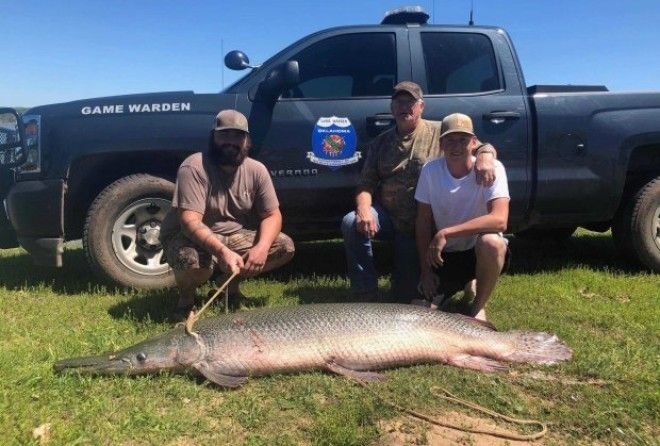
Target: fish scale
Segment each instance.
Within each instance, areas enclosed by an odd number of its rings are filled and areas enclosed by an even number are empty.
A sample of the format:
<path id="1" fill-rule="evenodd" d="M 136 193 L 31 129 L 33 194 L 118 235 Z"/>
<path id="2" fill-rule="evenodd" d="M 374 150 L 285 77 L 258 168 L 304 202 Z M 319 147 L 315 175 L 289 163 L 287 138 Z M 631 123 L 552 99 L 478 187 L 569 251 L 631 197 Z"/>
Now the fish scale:
<path id="1" fill-rule="evenodd" d="M 70 359 L 57 362 L 54 369 L 59 372 L 74 371 L 103 374 L 141 374 L 166 369 L 177 371 L 194 369 L 210 380 L 223 386 L 235 387 L 244 383 L 248 377 L 308 370 L 325 370 L 363 381 L 382 379 L 383 375 L 373 372 L 381 369 L 422 363 L 437 362 L 484 371 L 504 370 L 507 362 L 526 362 L 550 364 L 569 359 L 573 352 L 555 336 L 546 333 L 518 331 L 500 332 L 470 317 L 408 305 L 393 304 L 346 303 L 342 304 L 314 304 L 288 307 L 266 308 L 199 320 L 195 326 L 196 337 L 189 335 L 180 327 L 111 355 Z"/>

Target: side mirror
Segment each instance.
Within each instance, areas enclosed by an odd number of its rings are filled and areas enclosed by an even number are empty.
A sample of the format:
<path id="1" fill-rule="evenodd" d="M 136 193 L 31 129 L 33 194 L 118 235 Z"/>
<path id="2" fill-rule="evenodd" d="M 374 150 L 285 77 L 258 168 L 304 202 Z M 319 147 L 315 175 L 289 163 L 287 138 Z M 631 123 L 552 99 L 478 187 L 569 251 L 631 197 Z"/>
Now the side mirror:
<path id="1" fill-rule="evenodd" d="M 23 133 L 22 122 L 16 111 L 10 108 L 0 108 L 0 167 L 11 168 L 24 164 L 27 158 L 27 151 L 22 147 L 23 137 Z"/>
<path id="2" fill-rule="evenodd" d="M 285 63 L 283 68 L 284 74 L 284 87 L 289 88 L 297 85 L 300 81 L 299 66 L 298 62 L 294 60 L 290 60 Z"/>
<path id="3" fill-rule="evenodd" d="M 249 63 L 249 59 L 247 55 L 241 51 L 237 50 L 234 50 L 227 53 L 224 59 L 225 66 L 233 70 L 242 70 L 251 67 Z"/>
<path id="4" fill-rule="evenodd" d="M 286 89 L 294 86 L 298 84 L 300 80 L 298 62 L 290 60 L 277 67 L 270 71 L 262 83 L 262 88 L 268 93 L 274 96 L 278 96 Z"/>

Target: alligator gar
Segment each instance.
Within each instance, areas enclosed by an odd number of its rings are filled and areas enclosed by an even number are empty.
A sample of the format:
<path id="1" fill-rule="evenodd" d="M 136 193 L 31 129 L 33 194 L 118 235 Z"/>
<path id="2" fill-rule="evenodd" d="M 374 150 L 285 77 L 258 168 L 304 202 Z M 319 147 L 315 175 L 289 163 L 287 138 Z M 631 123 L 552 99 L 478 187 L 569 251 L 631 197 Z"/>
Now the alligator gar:
<path id="1" fill-rule="evenodd" d="M 196 336 L 189 335 L 181 326 L 115 353 L 62 360 L 55 363 L 54 370 L 60 373 L 75 372 L 105 375 L 120 374 L 130 375 L 154 373 L 163 370 L 178 372 L 195 370 L 209 380 L 223 387 L 237 387 L 245 383 L 249 377 L 309 370 L 324 370 L 362 381 L 382 380 L 385 376 L 375 371 L 388 368 L 424 363 L 443 363 L 475 370 L 494 371 L 508 369 L 507 362 L 550 364 L 570 359 L 572 350 L 554 335 L 541 332 L 519 331 L 500 332 L 470 317 L 410 305 L 388 304 L 347 303 L 343 304 L 313 304 L 290 307 L 266 308 L 202 319 L 195 324 Z"/>

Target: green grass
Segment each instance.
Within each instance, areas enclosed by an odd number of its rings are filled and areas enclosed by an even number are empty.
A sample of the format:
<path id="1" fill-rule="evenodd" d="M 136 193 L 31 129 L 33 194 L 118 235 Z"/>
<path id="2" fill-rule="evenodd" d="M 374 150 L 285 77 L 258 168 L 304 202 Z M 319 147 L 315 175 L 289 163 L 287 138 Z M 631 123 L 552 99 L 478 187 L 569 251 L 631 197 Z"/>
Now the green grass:
<path id="1" fill-rule="evenodd" d="M 132 378 L 109 378 L 53 375 L 54 360 L 122 348 L 169 328 L 166 318 L 176 302 L 173 292 L 120 291 L 97 283 L 87 269 L 79 247 L 65 252 L 65 268 L 56 270 L 34 267 L 23 250 L 4 250 L 0 255 L 0 444 L 36 444 L 32 431 L 49 422 L 48 444 L 232 444 L 265 445 L 293 444 L 352 445 L 377 444 L 384 434 L 382 422 L 402 417 L 368 392 L 343 378 L 320 373 L 255 378 L 239 390 L 225 391 L 193 376 L 168 375 Z M 388 370 L 388 382 L 370 386 L 376 392 L 415 410 L 442 417 L 443 413 L 463 410 L 434 396 L 430 389 L 440 384 L 459 396 L 519 418 L 538 418 L 550 424 L 549 444 L 652 444 L 658 437 L 660 321 L 660 277 L 622 264 L 614 251 L 609 236 L 582 232 L 565 243 L 532 244 L 512 239 L 513 260 L 509 274 L 502 277 L 488 308 L 490 320 L 500 329 L 528 329 L 554 331 L 574 349 L 574 360 L 555 367 L 514 366 L 511 373 L 484 374 L 438 364 Z M 292 264 L 273 274 L 246 282 L 243 287 L 253 306 L 291 305 L 347 300 L 342 245 L 334 241 L 302 244 Z M 377 247 L 379 270 L 387 272 L 393 255 L 387 246 Z M 426 426 L 407 419 L 405 423 L 420 442 L 424 442 Z M 380 281 L 386 292 L 388 275 Z M 465 305 L 456 300 L 455 309 Z"/>

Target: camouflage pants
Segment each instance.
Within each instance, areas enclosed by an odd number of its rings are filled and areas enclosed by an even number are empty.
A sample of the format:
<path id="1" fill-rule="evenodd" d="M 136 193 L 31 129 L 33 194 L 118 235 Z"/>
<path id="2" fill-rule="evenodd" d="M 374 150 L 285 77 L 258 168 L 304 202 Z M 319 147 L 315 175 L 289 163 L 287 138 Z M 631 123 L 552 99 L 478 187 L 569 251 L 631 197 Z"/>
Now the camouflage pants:
<path id="1" fill-rule="evenodd" d="M 201 248 L 180 232 L 175 235 L 163 241 L 164 254 L 168 263 L 174 270 L 203 269 L 215 269 L 219 263 L 218 259 L 207 251 Z M 262 272 L 266 272 L 277 268 L 287 263 L 293 256 L 295 250 L 292 238 L 280 232 L 274 241 L 269 250 L 267 259 Z M 226 247 L 243 256 L 253 247 L 256 234 L 255 230 L 242 229 L 229 235 L 215 235 Z"/>

